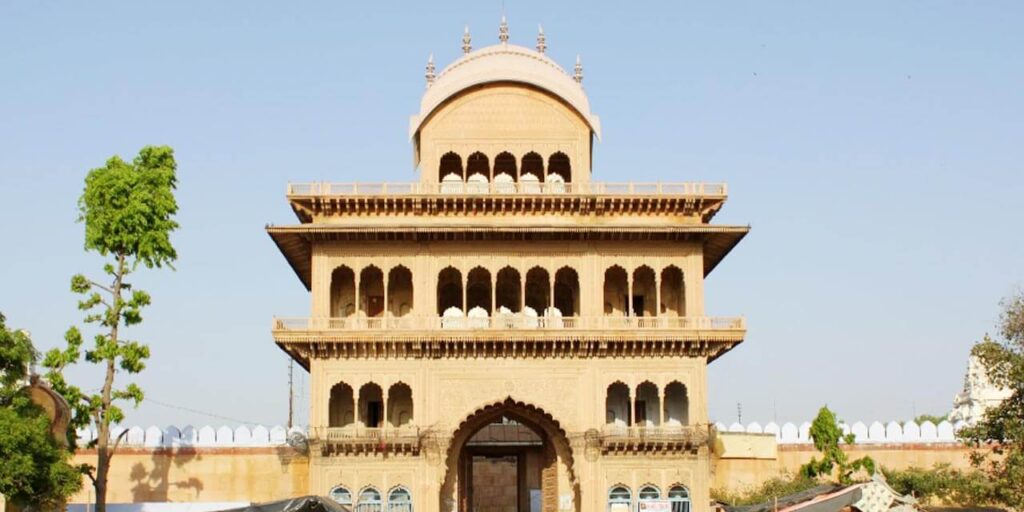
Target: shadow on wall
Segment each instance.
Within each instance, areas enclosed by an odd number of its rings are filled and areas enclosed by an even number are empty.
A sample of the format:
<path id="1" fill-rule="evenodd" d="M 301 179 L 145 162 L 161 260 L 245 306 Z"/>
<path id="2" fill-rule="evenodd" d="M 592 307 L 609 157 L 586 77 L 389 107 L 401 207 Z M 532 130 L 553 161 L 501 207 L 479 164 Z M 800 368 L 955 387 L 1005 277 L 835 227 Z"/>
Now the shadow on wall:
<path id="1" fill-rule="evenodd" d="M 152 469 L 148 471 L 143 463 L 137 463 L 131 468 L 130 479 L 133 483 L 132 494 L 134 502 L 154 502 L 177 501 L 185 493 L 178 490 L 193 490 L 187 495 L 193 500 L 198 500 L 204 488 L 203 484 L 199 478 L 194 477 L 172 482 L 169 477 L 172 466 L 180 468 L 186 464 L 201 459 L 194 449 L 158 449 L 153 452 L 152 459 Z M 173 500 L 171 494 L 173 488 L 175 495 Z"/>

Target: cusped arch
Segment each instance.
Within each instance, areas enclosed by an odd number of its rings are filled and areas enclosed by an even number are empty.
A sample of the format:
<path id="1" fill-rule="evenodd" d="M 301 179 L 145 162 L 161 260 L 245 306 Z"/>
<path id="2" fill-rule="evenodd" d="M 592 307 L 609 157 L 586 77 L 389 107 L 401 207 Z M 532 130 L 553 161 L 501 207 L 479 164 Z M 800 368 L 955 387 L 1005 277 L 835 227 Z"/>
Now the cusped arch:
<path id="1" fill-rule="evenodd" d="M 543 409 L 530 403 L 508 396 L 504 399 L 487 403 L 476 408 L 461 421 L 455 430 L 445 456 L 446 465 L 448 470 L 443 472 L 441 489 L 448 488 L 453 482 L 452 469 L 457 467 L 458 457 L 465 445 L 475 432 L 503 416 L 508 416 L 542 432 L 550 439 L 556 455 L 562 459 L 567 469 L 571 490 L 578 508 L 579 501 L 579 484 L 575 471 L 575 463 L 573 454 L 566 432 L 557 419 Z"/>

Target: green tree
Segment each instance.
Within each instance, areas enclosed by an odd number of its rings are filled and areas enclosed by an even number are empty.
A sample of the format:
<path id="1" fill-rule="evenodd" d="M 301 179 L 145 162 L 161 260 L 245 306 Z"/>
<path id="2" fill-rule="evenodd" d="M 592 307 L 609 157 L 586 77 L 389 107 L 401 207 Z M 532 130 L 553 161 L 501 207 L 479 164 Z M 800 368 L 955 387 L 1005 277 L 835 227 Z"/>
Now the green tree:
<path id="1" fill-rule="evenodd" d="M 0 493 L 19 506 L 30 508 L 58 508 L 67 497 L 81 488 L 80 470 L 69 463 L 70 452 L 57 442 L 51 434 L 49 419 L 42 409 L 31 401 L 24 388 L 30 366 L 37 361 L 38 355 L 26 331 L 7 329 L 4 315 L 0 313 L 0 462 Z"/>
<path id="2" fill-rule="evenodd" d="M 948 420 L 948 415 L 943 415 L 943 416 L 927 414 L 922 414 L 914 418 L 913 422 L 919 425 L 927 421 L 937 425 L 942 422 Z"/>
<path id="3" fill-rule="evenodd" d="M 97 463 L 86 472 L 95 486 L 96 512 L 105 512 L 107 481 L 110 462 L 123 436 L 110 443 L 110 428 L 124 419 L 124 413 L 117 403 L 127 401 L 137 406 L 143 400 L 143 391 L 133 382 L 116 389 L 114 380 L 119 371 L 134 374 L 143 370 L 150 351 L 148 346 L 125 337 L 121 329 L 141 323 L 141 310 L 150 304 L 150 295 L 130 285 L 127 278 L 141 264 L 148 268 L 171 266 L 178 257 L 169 236 L 178 226 L 173 218 L 178 208 L 174 194 L 176 186 L 176 165 L 171 148 L 146 146 L 131 164 L 114 155 L 104 166 L 91 170 L 85 180 L 85 187 L 79 202 L 79 221 L 85 224 L 85 250 L 96 252 L 109 260 L 103 267 L 106 283 L 90 279 L 83 275 L 74 275 L 71 281 L 71 290 L 83 297 L 77 306 L 85 313 L 84 322 L 95 325 L 94 346 L 84 352 L 85 361 L 103 366 L 106 375 L 97 393 L 88 393 L 64 380 L 63 369 L 81 360 L 83 337 L 78 327 L 70 327 L 65 336 L 66 348 L 49 350 L 42 364 L 50 370 L 47 375 L 55 390 L 64 395 L 75 410 L 73 422 L 76 426 L 94 424 L 97 432 Z"/>
<path id="4" fill-rule="evenodd" d="M 822 455 L 821 461 L 814 457 L 806 464 L 800 467 L 799 474 L 808 478 L 831 477 L 835 471 L 836 479 L 838 483 L 846 485 L 852 482 L 853 474 L 862 469 L 870 473 L 874 473 L 874 462 L 870 457 L 864 457 L 851 462 L 839 443 L 853 444 L 855 438 L 852 433 L 844 435 L 840 426 L 833 412 L 825 406 L 820 409 L 818 414 L 811 426 L 810 433 L 814 446 Z"/>
<path id="5" fill-rule="evenodd" d="M 958 434 L 962 440 L 974 448 L 971 459 L 973 464 L 985 473 L 994 485 L 995 500 L 1011 508 L 1024 510 L 1024 290 L 1019 290 L 1001 302 L 1002 312 L 998 328 L 1003 340 L 995 341 L 987 335 L 972 348 L 972 355 L 977 356 L 984 367 L 994 385 L 1010 389 L 1012 394 L 999 405 L 986 411 L 984 418 L 975 425 L 961 430 Z"/>

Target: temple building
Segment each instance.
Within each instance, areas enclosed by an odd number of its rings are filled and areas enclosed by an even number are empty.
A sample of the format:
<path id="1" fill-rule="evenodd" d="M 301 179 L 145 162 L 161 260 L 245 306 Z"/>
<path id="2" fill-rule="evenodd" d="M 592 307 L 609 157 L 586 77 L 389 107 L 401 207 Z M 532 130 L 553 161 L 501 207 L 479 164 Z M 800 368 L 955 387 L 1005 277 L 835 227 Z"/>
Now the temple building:
<path id="1" fill-rule="evenodd" d="M 726 185 L 697 182 L 607 183 L 591 177 L 593 146 L 602 129 L 582 86 L 583 69 L 579 59 L 569 73 L 548 57 L 542 30 L 533 49 L 510 43 L 508 25 L 502 20 L 497 44 L 474 50 L 468 28 L 463 37 L 463 55 L 438 73 L 431 57 L 426 68 L 426 90 L 408 128 L 418 179 L 407 183 L 292 183 L 286 195 L 299 223 L 266 229 L 312 298 L 308 318 L 274 318 L 274 342 L 310 372 L 309 493 L 327 495 L 359 512 L 626 511 L 669 507 L 675 512 L 708 511 L 713 430 L 707 411 L 707 366 L 745 339 L 746 325 L 741 317 L 709 317 L 704 304 L 704 279 L 748 232 L 748 227 L 710 224 L 727 199 Z"/>

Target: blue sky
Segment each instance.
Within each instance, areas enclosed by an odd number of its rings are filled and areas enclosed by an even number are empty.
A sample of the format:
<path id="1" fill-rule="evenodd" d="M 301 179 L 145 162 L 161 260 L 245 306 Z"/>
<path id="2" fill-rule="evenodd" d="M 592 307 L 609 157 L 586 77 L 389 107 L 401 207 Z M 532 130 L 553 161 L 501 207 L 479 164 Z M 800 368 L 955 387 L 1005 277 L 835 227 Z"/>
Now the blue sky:
<path id="1" fill-rule="evenodd" d="M 602 119 L 604 139 L 594 149 L 595 180 L 727 181 L 732 196 L 716 222 L 753 225 L 753 231 L 706 282 L 708 314 L 747 316 L 750 331 L 746 343 L 710 366 L 710 412 L 716 421 L 733 422 L 740 402 L 744 421 L 804 421 L 826 402 L 846 420 L 886 420 L 947 411 L 961 384 L 969 346 L 996 325 L 999 299 L 1024 283 L 1024 142 L 1024 4 L 1017 2 L 624 2 L 505 1 L 513 42 L 532 47 L 538 23 L 544 24 L 551 56 L 568 68 L 580 53 L 592 108 Z M 138 380 L 152 401 L 128 413 L 129 424 L 284 423 L 287 404 L 287 360 L 270 339 L 270 318 L 308 315 L 309 297 L 265 233 L 262 226 L 295 222 L 283 196 L 287 181 L 415 181 L 406 129 L 423 90 L 423 66 L 431 52 L 441 68 L 459 55 L 462 26 L 469 23 L 476 47 L 496 43 L 501 2 L 222 2 L 156 3 L 6 2 L 0 5 L 0 181 L 3 248 L 0 252 L 0 307 L 10 324 L 30 330 L 40 349 L 58 344 L 65 328 L 80 319 L 67 283 L 74 272 L 98 273 L 102 261 L 82 252 L 82 226 L 74 222 L 84 174 L 114 153 L 130 158 L 145 144 L 170 144 L 179 162 L 180 231 L 173 238 L 181 256 L 175 272 L 140 272 L 136 282 L 155 297 L 145 323 L 131 334 L 151 344 L 154 358 Z M 73 376 L 99 387 L 98 373 L 79 369 Z M 306 379 L 299 375 L 301 414 L 305 414 Z"/>

